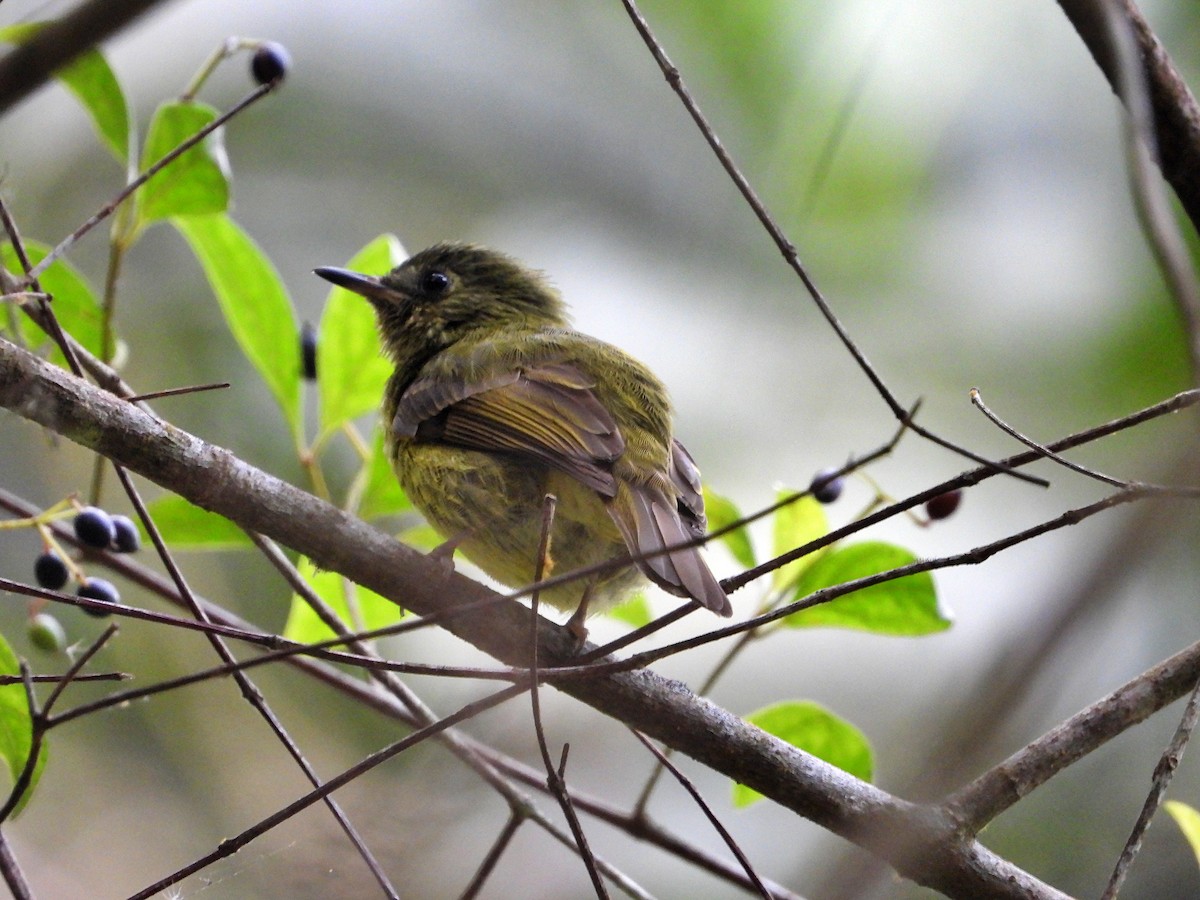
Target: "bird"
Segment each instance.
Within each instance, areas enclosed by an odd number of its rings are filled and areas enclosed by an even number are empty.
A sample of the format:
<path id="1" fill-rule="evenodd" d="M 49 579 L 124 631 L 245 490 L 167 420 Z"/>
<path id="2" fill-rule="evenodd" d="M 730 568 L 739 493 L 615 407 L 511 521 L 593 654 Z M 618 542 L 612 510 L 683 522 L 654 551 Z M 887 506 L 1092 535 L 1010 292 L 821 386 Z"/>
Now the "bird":
<path id="1" fill-rule="evenodd" d="M 729 597 L 699 552 L 706 524 L 699 468 L 674 435 L 671 406 L 665 387 L 646 366 L 612 345 L 572 329 L 563 299 L 543 274 L 498 251 L 473 244 L 446 242 L 423 249 L 381 277 L 330 266 L 314 269 L 316 275 L 369 301 L 374 308 L 383 349 L 395 367 L 381 400 L 386 449 L 398 481 L 412 503 L 450 545 L 498 582 L 516 589 L 534 582 L 541 558 L 544 574 L 601 566 L 600 571 L 545 587 L 539 599 L 572 614 L 566 626 L 582 645 L 587 615 L 617 604 L 650 581 L 674 596 L 690 599 L 723 617 L 733 613 Z M 540 557 L 546 495 L 556 497 L 547 558 Z"/>

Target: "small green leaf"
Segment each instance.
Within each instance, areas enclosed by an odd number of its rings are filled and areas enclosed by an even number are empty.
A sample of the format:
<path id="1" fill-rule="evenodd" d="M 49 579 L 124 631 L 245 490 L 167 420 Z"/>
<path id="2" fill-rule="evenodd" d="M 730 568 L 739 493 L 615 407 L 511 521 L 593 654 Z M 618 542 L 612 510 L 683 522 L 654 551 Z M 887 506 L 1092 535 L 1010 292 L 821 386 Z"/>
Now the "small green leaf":
<path id="1" fill-rule="evenodd" d="M 227 215 L 219 214 L 175 217 L 171 221 L 189 243 L 201 264 L 218 300 L 230 329 L 245 355 L 256 368 L 277 400 L 294 435 L 299 439 L 301 427 L 300 354 L 296 322 L 291 301 L 277 271 L 255 243 Z"/>
<path id="2" fill-rule="evenodd" d="M 871 747 L 862 732 L 850 723 L 817 704 L 809 701 L 785 701 L 761 709 L 747 716 L 746 720 L 782 740 L 845 771 L 860 780 L 869 782 L 872 778 L 873 762 Z M 762 798 L 759 792 L 740 784 L 735 784 L 733 790 L 734 806 L 744 807 Z"/>
<path id="3" fill-rule="evenodd" d="M 396 604 L 367 589 L 348 581 L 336 572 L 319 570 L 306 558 L 300 558 L 297 567 L 304 579 L 350 630 L 359 631 L 384 627 L 398 622 L 404 613 Z M 297 595 L 293 595 L 284 632 L 285 637 L 299 642 L 308 643 L 326 640 L 334 634 L 305 601 Z"/>
<path id="4" fill-rule="evenodd" d="M 138 217 L 139 225 L 171 217 L 219 213 L 227 210 L 229 198 L 228 163 L 218 130 L 184 153 L 147 181 L 138 193 Z M 214 108 L 197 102 L 170 102 L 160 106 L 150 124 L 143 153 L 142 166 L 143 172 L 216 118 L 218 114 Z"/>
<path id="5" fill-rule="evenodd" d="M 1200 865 L 1200 812 L 1190 805 L 1177 801 L 1166 801 L 1164 805 L 1166 810 L 1172 817 L 1182 832 Z"/>
<path id="6" fill-rule="evenodd" d="M 650 606 L 644 592 L 640 591 L 607 612 L 609 617 L 625 623 L 635 628 L 639 628 L 649 623 L 653 618 Z"/>
<path id="7" fill-rule="evenodd" d="M 103 55 L 95 50 L 88 50 L 54 74 L 74 94 L 92 119 L 98 135 L 121 163 L 127 162 L 129 154 L 130 123 L 126 101 L 118 80 Z M 17 24 L 0 29 L 0 41 L 23 44 L 48 23 Z"/>
<path id="8" fill-rule="evenodd" d="M 372 456 L 364 463 L 368 468 L 367 483 L 364 489 L 358 511 L 360 517 L 367 520 L 385 516 L 396 515 L 413 510 L 411 504 L 398 483 L 384 445 L 382 427 L 377 427 L 374 434 Z"/>
<path id="9" fill-rule="evenodd" d="M 829 602 L 792 614 L 783 621 L 790 627 L 842 627 L 882 634 L 912 636 L 940 632 L 950 627 L 951 621 L 939 609 L 933 580 L 930 572 L 922 572 L 867 587 Z M 905 549 L 881 542 L 865 542 L 829 551 L 820 557 L 803 573 L 795 589 L 794 597 L 798 599 L 819 590 L 880 573 L 914 562 L 916 557 Z"/>
<path id="10" fill-rule="evenodd" d="M 242 529 L 227 518 L 203 509 L 176 495 L 166 495 L 149 504 L 148 511 L 165 542 L 174 549 L 201 550 L 242 549 L 252 546 L 251 541 Z M 144 541 L 149 537 L 138 523 Z"/>
<path id="11" fill-rule="evenodd" d="M 66 262 L 59 258 L 39 278 L 41 288 L 53 296 L 52 308 L 62 328 L 91 353 L 99 355 L 101 348 L 101 312 L 94 294 L 83 277 Z M 31 347 L 36 347 L 50 340 L 27 316 L 21 315 L 20 326 L 23 340 Z M 5 267 L 14 272 L 22 271 L 11 243 L 0 244 L 0 259 Z M 50 248 L 44 245 L 26 240 L 24 244 L 31 262 L 34 266 L 46 256 Z M 56 348 L 52 357 L 60 364 L 64 361 L 61 352 Z"/>
<path id="12" fill-rule="evenodd" d="M 804 496 L 778 509 L 774 516 L 773 556 L 777 557 L 825 535 L 829 529 L 827 517 L 821 505 L 812 496 Z M 786 565 L 775 571 L 772 584 L 776 590 L 784 589 L 795 581 L 817 558 L 811 554 Z M 777 501 L 795 495 L 796 491 L 785 489 L 777 492 Z"/>
<path id="13" fill-rule="evenodd" d="M 319 346 L 322 350 L 318 372 L 321 434 L 326 434 L 339 428 L 346 422 L 380 406 L 386 382 L 393 370 L 391 363 L 382 355 L 373 307 L 364 298 L 335 286 L 330 293 L 323 312 L 318 332 Z M 382 274 L 400 264 L 406 256 L 397 237 L 386 233 L 371 242 L 349 262 L 348 269 L 369 274 Z"/>
<path id="14" fill-rule="evenodd" d="M 710 533 L 715 532 L 739 520 L 743 517 L 739 509 L 731 500 L 713 491 L 706 485 L 703 489 L 705 508 Z M 744 525 L 722 535 L 719 540 L 725 544 L 739 564 L 746 568 L 751 568 L 756 565 L 756 559 L 748 531 Z"/>
<path id="15" fill-rule="evenodd" d="M 24 769 L 32 744 L 32 719 L 23 684 L 0 685 L 0 756 L 7 765 L 13 785 Z M 46 763 L 47 745 L 44 738 L 31 780 L 16 809 L 17 814 L 23 809 L 32 795 Z M 10 646 L 0 636 L 0 675 L 20 675 L 18 661 Z"/>

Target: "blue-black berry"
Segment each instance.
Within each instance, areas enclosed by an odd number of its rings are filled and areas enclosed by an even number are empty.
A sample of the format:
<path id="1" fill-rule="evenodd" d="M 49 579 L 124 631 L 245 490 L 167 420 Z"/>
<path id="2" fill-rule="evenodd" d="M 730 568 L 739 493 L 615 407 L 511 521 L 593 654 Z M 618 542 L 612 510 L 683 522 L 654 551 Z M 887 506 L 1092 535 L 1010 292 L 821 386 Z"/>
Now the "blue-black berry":
<path id="1" fill-rule="evenodd" d="M 925 504 L 925 511 L 931 520 L 940 520 L 945 519 L 952 515 L 960 505 L 962 497 L 962 489 L 955 489 L 929 499 Z"/>
<path id="2" fill-rule="evenodd" d="M 317 336 L 315 328 L 306 320 L 302 325 L 300 335 L 300 343 L 303 377 L 308 380 L 315 380 L 317 376 Z"/>
<path id="3" fill-rule="evenodd" d="M 60 590 L 66 585 L 69 578 L 69 570 L 63 559 L 54 550 L 48 550 L 37 557 L 34 564 L 35 579 L 40 586 L 52 590 Z"/>
<path id="4" fill-rule="evenodd" d="M 28 627 L 28 634 L 30 641 L 36 648 L 51 653 L 60 652 L 66 647 L 66 636 L 64 628 L 55 617 L 48 613 L 39 613 L 30 619 Z"/>
<path id="5" fill-rule="evenodd" d="M 113 584 L 104 579 L 89 576 L 76 592 L 78 597 L 116 604 L 120 601 L 119 593 Z M 85 608 L 84 612 L 99 619 L 111 614 L 101 609 Z"/>
<path id="6" fill-rule="evenodd" d="M 251 72 L 255 81 L 261 85 L 281 80 L 285 77 L 291 65 L 290 54 L 283 45 L 276 42 L 264 42 L 255 52 L 251 62 Z"/>
<path id="7" fill-rule="evenodd" d="M 115 529 L 111 517 L 103 510 L 96 507 L 86 507 L 78 513 L 74 521 L 74 529 L 76 536 L 82 543 L 97 549 L 107 549 L 115 537 Z"/>
<path id="8" fill-rule="evenodd" d="M 814 476 L 810 486 L 813 497 L 822 504 L 829 504 L 835 502 L 843 492 L 845 481 L 842 476 L 832 477 L 837 469 L 823 469 Z"/>
<path id="9" fill-rule="evenodd" d="M 122 515 L 115 515 L 111 517 L 115 533 L 111 548 L 116 553 L 134 553 L 140 548 L 140 538 L 137 527 L 129 517 Z"/>

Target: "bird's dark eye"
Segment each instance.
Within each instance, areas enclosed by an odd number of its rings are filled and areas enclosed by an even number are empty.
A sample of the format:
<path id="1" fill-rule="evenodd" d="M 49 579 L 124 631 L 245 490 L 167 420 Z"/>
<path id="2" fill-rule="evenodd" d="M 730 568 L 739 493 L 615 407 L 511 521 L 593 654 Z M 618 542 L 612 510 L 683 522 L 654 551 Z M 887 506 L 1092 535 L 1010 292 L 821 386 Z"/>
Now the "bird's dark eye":
<path id="1" fill-rule="evenodd" d="M 438 270 L 432 270 L 427 272 L 422 276 L 420 285 L 423 292 L 433 296 L 438 296 L 446 292 L 449 288 L 451 283 L 450 278 L 445 272 Z"/>

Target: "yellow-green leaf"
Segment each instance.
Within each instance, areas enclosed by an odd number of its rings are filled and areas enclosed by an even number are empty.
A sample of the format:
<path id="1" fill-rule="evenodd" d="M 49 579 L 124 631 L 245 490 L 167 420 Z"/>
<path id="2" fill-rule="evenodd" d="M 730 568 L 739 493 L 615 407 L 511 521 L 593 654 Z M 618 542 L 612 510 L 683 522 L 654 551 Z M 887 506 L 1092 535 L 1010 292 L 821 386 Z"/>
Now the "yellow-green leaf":
<path id="1" fill-rule="evenodd" d="M 218 130 L 189 149 L 149 179 L 137 192 L 137 212 L 139 223 L 143 224 L 175 216 L 199 215 L 223 212 L 227 209 L 229 197 L 228 163 Z M 158 108 L 148 130 L 142 161 L 142 171 L 147 169 L 215 119 L 218 111 L 205 104 L 191 101 L 166 103 Z"/>
<path id="2" fill-rule="evenodd" d="M 746 716 L 746 720 L 782 740 L 845 771 L 863 781 L 871 781 L 873 769 L 873 758 L 870 744 L 859 729 L 818 704 L 808 701 L 784 701 L 758 710 Z M 740 784 L 735 784 L 733 801 L 736 806 L 746 806 L 763 797 L 759 792 Z"/>
<path id="3" fill-rule="evenodd" d="M 831 601 L 793 614 L 783 621 L 790 627 L 840 627 L 892 635 L 923 635 L 942 631 L 950 627 L 951 621 L 939 607 L 933 580 L 928 571 L 914 574 L 872 585 Z M 891 570 L 914 562 L 916 557 L 904 548 L 880 542 L 866 542 L 830 550 L 818 558 L 801 576 L 795 587 L 794 598 L 798 599 L 819 590 Z"/>
<path id="4" fill-rule="evenodd" d="M 98 135 L 120 162 L 125 163 L 129 158 L 130 121 L 125 97 L 115 74 L 101 53 L 93 49 L 84 52 L 69 64 L 56 72 L 56 77 L 75 95 L 91 118 Z M 0 28 L 0 41 L 23 44 L 48 23 L 22 23 Z"/>
<path id="5" fill-rule="evenodd" d="M 703 489 L 704 499 L 709 532 L 713 533 L 743 518 L 741 511 L 731 500 L 713 491 L 706 484 Z M 757 563 L 749 533 L 744 525 L 721 535 L 718 539 L 725 544 L 739 564 L 746 568 L 751 568 Z"/>
<path id="6" fill-rule="evenodd" d="M 229 327 L 245 355 L 256 368 L 278 402 L 294 435 L 299 439 L 301 427 L 300 352 L 296 320 L 290 298 L 276 269 L 249 236 L 226 214 L 175 216 L 171 221 L 189 243 L 205 272 Z"/>
<path id="7" fill-rule="evenodd" d="M 804 496 L 778 509 L 774 516 L 773 556 L 777 557 L 823 536 L 829 531 L 828 521 L 823 507 L 812 496 Z M 813 562 L 815 557 L 811 555 L 796 560 L 775 571 L 772 584 L 777 591 L 792 584 Z M 785 489 L 777 492 L 777 500 L 793 496 L 797 491 Z"/>
<path id="8" fill-rule="evenodd" d="M 1164 807 L 1174 820 L 1182 832 L 1200 865 L 1200 811 L 1189 805 L 1178 801 L 1166 801 Z"/>
<path id="9" fill-rule="evenodd" d="M 32 745 L 32 719 L 23 684 L 0 685 L 0 757 L 7 766 L 13 785 L 26 766 Z M 47 743 L 43 739 L 32 777 L 16 809 L 17 814 L 25 807 L 33 793 L 45 765 L 47 757 Z M 13 676 L 20 675 L 18 660 L 9 645 L 0 636 L 0 674 Z"/>
<path id="10" fill-rule="evenodd" d="M 203 509 L 176 495 L 167 495 L 152 502 L 148 507 L 148 511 L 165 542 L 173 549 L 204 550 L 239 549 L 251 547 L 251 542 L 243 530 L 227 518 Z M 143 539 L 149 539 L 139 523 Z"/>
<path id="11" fill-rule="evenodd" d="M 398 606 L 375 593 L 357 585 L 335 572 L 319 570 L 306 558 L 300 558 L 297 567 L 304 579 L 327 605 L 331 607 L 341 622 L 352 631 L 376 629 L 398 622 L 404 613 Z M 294 594 L 291 600 L 284 635 L 289 639 L 306 643 L 321 641 L 333 636 L 333 632 L 317 615 L 306 601 Z"/>

